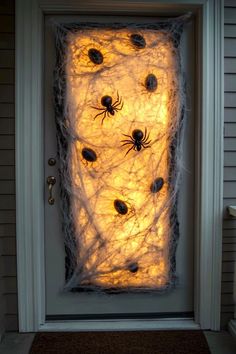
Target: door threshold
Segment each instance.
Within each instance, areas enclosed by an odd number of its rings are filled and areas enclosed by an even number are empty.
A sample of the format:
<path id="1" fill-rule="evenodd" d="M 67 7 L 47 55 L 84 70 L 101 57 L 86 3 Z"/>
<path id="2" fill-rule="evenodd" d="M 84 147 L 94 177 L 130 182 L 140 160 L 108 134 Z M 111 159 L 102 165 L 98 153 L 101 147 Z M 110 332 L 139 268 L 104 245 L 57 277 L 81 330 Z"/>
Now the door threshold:
<path id="1" fill-rule="evenodd" d="M 102 320 L 87 320 L 65 321 L 47 321 L 39 326 L 39 332 L 49 332 L 58 331 L 62 332 L 73 331 L 128 331 L 161 330 L 199 330 L 200 326 L 193 319 L 187 318 L 180 318 L 182 319 L 175 318 L 157 319 L 151 318 L 153 319 L 140 319 L 132 320 L 134 319 Z"/>
<path id="2" fill-rule="evenodd" d="M 150 312 L 136 313 L 106 313 L 100 314 L 102 313 L 94 314 L 66 314 L 50 315 L 46 315 L 46 322 L 50 322 L 55 321 L 59 322 L 62 321 L 66 321 L 89 320 L 140 320 L 142 319 L 146 320 L 153 319 L 157 320 L 158 319 L 194 319 L 194 314 L 193 310 L 188 312 L 156 312 L 148 313 Z"/>

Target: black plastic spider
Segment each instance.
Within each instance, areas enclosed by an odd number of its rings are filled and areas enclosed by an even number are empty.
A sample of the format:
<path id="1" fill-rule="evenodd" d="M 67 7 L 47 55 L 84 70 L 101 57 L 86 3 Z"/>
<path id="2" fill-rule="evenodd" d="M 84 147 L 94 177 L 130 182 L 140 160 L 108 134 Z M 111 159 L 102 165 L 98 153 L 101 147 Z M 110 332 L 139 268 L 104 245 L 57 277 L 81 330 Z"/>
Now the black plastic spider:
<path id="1" fill-rule="evenodd" d="M 92 105 L 92 108 L 102 111 L 102 112 L 97 114 L 94 118 L 95 120 L 98 116 L 103 115 L 102 121 L 102 125 L 106 116 L 108 115 L 108 118 L 111 114 L 113 117 L 115 113 L 123 108 L 123 104 L 122 100 L 117 91 L 117 99 L 113 104 L 112 101 L 112 97 L 107 95 L 103 96 L 101 99 L 101 104 L 106 108 L 93 107 Z"/>
<path id="2" fill-rule="evenodd" d="M 122 140 L 120 141 L 125 143 L 121 145 L 123 146 L 131 144 L 132 145 L 130 149 L 126 152 L 125 157 L 133 148 L 135 151 L 139 151 L 143 148 L 149 148 L 150 146 L 151 140 L 148 140 L 150 134 L 147 134 L 147 130 L 145 127 L 145 131 L 144 135 L 143 132 L 139 129 L 137 129 L 133 130 L 132 135 L 133 136 L 131 136 L 124 134 L 123 135 L 129 138 L 130 138 L 130 140 L 126 139 L 127 140 Z"/>

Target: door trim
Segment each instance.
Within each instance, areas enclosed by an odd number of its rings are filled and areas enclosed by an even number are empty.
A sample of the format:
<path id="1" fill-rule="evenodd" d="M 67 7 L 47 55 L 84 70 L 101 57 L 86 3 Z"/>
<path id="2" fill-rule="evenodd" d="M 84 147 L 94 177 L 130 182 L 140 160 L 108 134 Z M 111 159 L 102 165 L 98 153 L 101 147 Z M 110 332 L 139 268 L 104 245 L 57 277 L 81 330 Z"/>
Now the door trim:
<path id="1" fill-rule="evenodd" d="M 105 0 L 78 1 L 72 0 L 16 0 L 16 163 L 17 259 L 19 327 L 20 332 L 67 330 L 129 329 L 151 329 L 184 328 L 196 328 L 220 330 L 221 266 L 222 250 L 221 246 L 222 234 L 223 186 L 223 13 L 223 0 L 181 0 L 181 4 L 176 0 L 159 1 L 155 0 L 125 1 L 115 0 L 111 1 Z M 197 199 L 195 257 L 195 299 L 195 320 L 160 319 L 144 320 L 90 321 L 46 322 L 45 317 L 44 219 L 44 201 L 43 117 L 43 23 L 45 14 L 105 14 L 109 12 L 115 15 L 140 14 L 179 14 L 192 11 L 196 19 L 198 37 L 198 45 L 197 72 L 199 85 L 195 88 L 198 99 L 196 119 L 198 123 L 197 132 L 197 143 L 200 148 L 196 157 L 197 163 Z"/>

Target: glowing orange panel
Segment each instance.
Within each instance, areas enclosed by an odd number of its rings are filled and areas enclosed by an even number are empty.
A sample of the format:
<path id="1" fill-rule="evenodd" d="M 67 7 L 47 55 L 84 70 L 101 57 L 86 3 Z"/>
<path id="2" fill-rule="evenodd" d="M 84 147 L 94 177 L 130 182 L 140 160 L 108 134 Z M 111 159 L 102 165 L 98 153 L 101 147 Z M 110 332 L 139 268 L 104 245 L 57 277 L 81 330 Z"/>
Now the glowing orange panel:
<path id="1" fill-rule="evenodd" d="M 88 286 L 106 289 L 162 289 L 168 287 L 172 281 L 172 263 L 176 223 L 173 210 L 176 199 L 176 179 L 179 175 L 176 171 L 176 134 L 181 123 L 180 68 L 178 53 L 173 37 L 168 30 L 121 28 L 112 29 L 87 27 L 68 32 L 66 36 L 66 47 L 64 73 L 65 79 L 64 119 L 63 126 L 67 140 L 66 167 L 63 171 L 65 187 L 70 200 L 69 206 L 75 244 L 74 271 L 67 286 Z"/>

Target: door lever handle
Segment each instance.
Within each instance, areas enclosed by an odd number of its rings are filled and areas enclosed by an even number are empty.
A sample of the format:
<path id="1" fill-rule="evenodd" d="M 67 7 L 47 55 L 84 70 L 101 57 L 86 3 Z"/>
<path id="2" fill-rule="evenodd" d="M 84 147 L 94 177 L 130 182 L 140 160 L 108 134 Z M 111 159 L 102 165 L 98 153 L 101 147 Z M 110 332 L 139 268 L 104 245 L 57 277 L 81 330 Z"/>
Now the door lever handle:
<path id="1" fill-rule="evenodd" d="M 56 178 L 53 176 L 48 176 L 47 178 L 47 182 L 49 193 L 48 203 L 51 205 L 53 205 L 55 201 L 55 199 L 54 199 L 52 194 L 53 186 L 54 186 L 56 182 Z"/>

